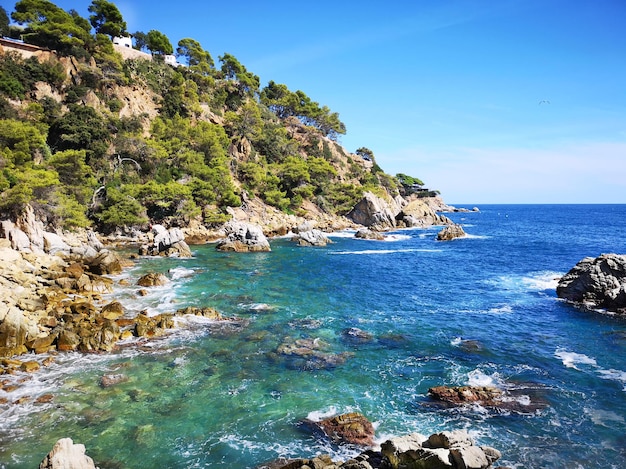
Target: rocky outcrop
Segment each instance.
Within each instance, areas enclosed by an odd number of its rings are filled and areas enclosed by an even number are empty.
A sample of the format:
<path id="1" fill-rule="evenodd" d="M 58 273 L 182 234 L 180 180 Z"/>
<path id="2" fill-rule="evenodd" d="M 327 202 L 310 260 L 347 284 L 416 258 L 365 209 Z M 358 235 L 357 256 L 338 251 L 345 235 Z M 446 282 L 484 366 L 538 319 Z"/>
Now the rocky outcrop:
<path id="1" fill-rule="evenodd" d="M 322 231 L 316 229 L 312 229 L 305 231 L 301 231 L 291 239 L 295 242 L 300 246 L 318 246 L 322 247 L 333 242 Z"/>
<path id="2" fill-rule="evenodd" d="M 137 285 L 146 287 L 163 286 L 169 283 L 169 279 L 165 275 L 161 273 L 148 273 L 139 278 Z"/>
<path id="3" fill-rule="evenodd" d="M 243 222 L 231 221 L 224 226 L 226 238 L 217 243 L 216 249 L 221 251 L 242 252 L 266 252 L 271 251 L 269 243 L 260 226 Z"/>
<path id="4" fill-rule="evenodd" d="M 447 241 L 466 236 L 465 232 L 461 225 L 457 224 L 452 224 L 443 228 L 437 235 L 437 240 L 442 241 Z"/>
<path id="5" fill-rule="evenodd" d="M 596 258 L 588 257 L 581 260 L 564 276 L 559 280 L 556 290 L 558 297 L 575 304 L 596 309 L 602 309 L 621 314 L 626 314 L 626 255 L 610 254 L 603 254 Z"/>
<path id="6" fill-rule="evenodd" d="M 192 256 L 191 250 L 185 241 L 184 232 L 179 228 L 173 228 L 167 229 L 161 225 L 157 224 L 153 225 L 148 235 L 149 239 L 151 240 L 149 244 L 142 245 L 139 250 L 139 255 L 154 256 L 177 257 L 187 258 Z"/>
<path id="7" fill-rule="evenodd" d="M 326 436 L 336 443 L 360 446 L 373 446 L 375 433 L 372 423 L 363 415 L 357 412 L 352 412 L 327 418 L 317 422 L 307 420 L 306 423 L 321 430 Z"/>
<path id="8" fill-rule="evenodd" d="M 401 227 L 425 227 L 435 225 L 446 225 L 452 223 L 448 218 L 442 215 L 438 215 L 427 202 L 426 199 L 415 199 L 410 201 L 407 205 L 402 208 L 400 212 L 396 215 L 397 225 Z"/>
<path id="9" fill-rule="evenodd" d="M 494 448 L 483 446 L 475 446 L 469 434 L 464 431 L 454 431 L 452 432 L 443 432 L 426 437 L 416 433 L 404 437 L 394 438 L 385 442 L 381 446 L 381 452 L 389 463 L 389 467 L 396 469 L 404 468 L 408 469 L 412 468 L 435 469 L 443 468 L 458 469 L 487 469 L 497 460 L 501 457 L 500 452 Z"/>
<path id="10" fill-rule="evenodd" d="M 396 226 L 395 216 L 399 210 L 395 203 L 389 202 L 381 198 L 370 192 L 366 192 L 363 197 L 347 215 L 348 218 L 359 224 L 370 228 L 377 231 L 383 231 L 391 229 Z"/>
<path id="11" fill-rule="evenodd" d="M 463 431 L 446 431 L 434 434 L 429 437 L 416 433 L 390 439 L 381 444 L 380 451 L 367 450 L 355 457 L 346 461 L 333 461 L 329 455 L 320 455 L 310 459 L 303 459 L 281 460 L 259 466 L 258 469 L 411 469 L 489 469 L 501 457 L 501 453 L 496 449 L 488 446 L 477 446 L 467 432 Z"/>
<path id="12" fill-rule="evenodd" d="M 38 469 L 97 469 L 92 458 L 86 455 L 86 450 L 84 445 L 80 444 L 76 444 L 69 438 L 64 438 L 57 441 L 53 448 L 40 464 Z"/>
<path id="13" fill-rule="evenodd" d="M 547 407 L 547 403 L 541 394 L 541 386 L 531 383 L 527 383 L 510 389 L 501 389 L 491 386 L 438 386 L 428 389 L 428 396 L 438 404 L 447 407 L 468 406 L 479 405 L 484 408 L 498 412 L 509 412 L 517 414 L 532 414 Z"/>
<path id="14" fill-rule="evenodd" d="M 358 230 L 355 234 L 355 238 L 371 240 L 376 240 L 381 241 L 385 239 L 383 234 L 379 232 L 370 230 L 371 229 L 363 228 Z"/>

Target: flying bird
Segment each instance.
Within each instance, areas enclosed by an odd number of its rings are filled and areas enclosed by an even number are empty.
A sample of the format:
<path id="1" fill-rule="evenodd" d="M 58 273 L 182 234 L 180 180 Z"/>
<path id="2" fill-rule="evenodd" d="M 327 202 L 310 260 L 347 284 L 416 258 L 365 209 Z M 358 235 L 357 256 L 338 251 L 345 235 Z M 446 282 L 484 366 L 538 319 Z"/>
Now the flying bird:
<path id="1" fill-rule="evenodd" d="M 550 104 L 550 101 L 548 100 L 542 100 L 538 103 L 539 105 L 546 104 Z"/>

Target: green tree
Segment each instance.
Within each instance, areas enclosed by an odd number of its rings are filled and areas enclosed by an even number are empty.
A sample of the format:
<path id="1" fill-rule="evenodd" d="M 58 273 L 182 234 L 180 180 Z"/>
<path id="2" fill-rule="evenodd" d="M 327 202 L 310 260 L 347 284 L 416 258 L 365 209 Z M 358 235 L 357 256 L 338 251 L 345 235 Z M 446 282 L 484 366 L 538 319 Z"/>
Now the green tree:
<path id="1" fill-rule="evenodd" d="M 143 50 L 147 48 L 147 36 L 144 32 L 138 31 L 137 31 L 131 35 L 133 37 L 134 41 L 134 48 L 138 50 Z"/>
<path id="2" fill-rule="evenodd" d="M 186 59 L 187 64 L 190 69 L 200 72 L 204 74 L 209 74 L 214 69 L 215 65 L 214 61 L 209 52 L 204 50 L 198 41 L 190 38 L 184 38 L 179 41 L 176 51 L 177 56 Z"/>
<path id="3" fill-rule="evenodd" d="M 85 56 L 85 50 L 90 48 L 92 43 L 91 28 L 88 21 L 78 15 L 75 11 L 67 12 L 47 0 L 19 0 L 15 6 L 15 10 L 11 16 L 18 24 L 25 25 L 23 36 L 25 41 L 55 50 L 64 55 L 72 54 L 81 56 Z"/>
<path id="4" fill-rule="evenodd" d="M 146 36 L 146 46 L 153 54 L 162 55 L 168 55 L 173 54 L 173 47 L 167 36 L 160 32 L 156 30 L 150 30 Z"/>
<path id="5" fill-rule="evenodd" d="M 246 95 L 251 96 L 259 92 L 260 84 L 260 78 L 247 70 L 245 66 L 240 63 L 233 55 L 226 53 L 218 58 L 222 64 L 221 70 L 225 79 L 234 80 L 238 83 L 238 89 L 242 97 Z"/>
<path id="6" fill-rule="evenodd" d="M 0 36 L 9 36 L 10 32 L 10 26 L 9 28 L 10 22 L 9 17 L 5 9 L 1 6 L 0 7 Z"/>
<path id="7" fill-rule="evenodd" d="M 93 13 L 89 18 L 90 23 L 98 34 L 102 34 L 110 36 L 111 38 L 125 36 L 127 35 L 126 28 L 127 26 L 120 11 L 115 4 L 111 3 L 106 0 L 92 0 L 92 2 L 88 9 L 89 13 Z"/>
<path id="8" fill-rule="evenodd" d="M 20 167 L 26 164 L 42 159 L 44 154 L 47 149 L 45 140 L 45 136 L 39 128 L 33 124 L 16 120 L 8 119 L 6 120 L 0 120 L 0 167 L 7 167 L 11 168 Z"/>
<path id="9" fill-rule="evenodd" d="M 108 146 L 108 143 L 111 137 L 111 133 L 103 117 L 90 107 L 73 104 L 69 106 L 69 112 L 58 119 L 52 124 L 49 131 L 48 140 L 49 146 L 56 151 L 60 151 L 73 149 L 78 150 L 86 150 L 87 154 L 87 159 L 92 166 L 94 163 L 93 159 L 103 156 Z"/>

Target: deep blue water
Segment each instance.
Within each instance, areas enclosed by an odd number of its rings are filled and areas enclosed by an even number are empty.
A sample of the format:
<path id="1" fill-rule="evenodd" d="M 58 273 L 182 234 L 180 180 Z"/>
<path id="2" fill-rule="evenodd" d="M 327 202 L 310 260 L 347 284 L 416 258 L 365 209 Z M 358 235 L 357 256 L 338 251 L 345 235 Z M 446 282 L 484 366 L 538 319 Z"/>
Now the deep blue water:
<path id="1" fill-rule="evenodd" d="M 134 282 L 144 271 L 166 271 L 173 282 L 140 298 L 135 287 L 120 287 L 115 296 L 123 301 L 130 316 L 146 308 L 152 313 L 170 311 L 189 305 L 214 307 L 226 315 L 244 319 L 243 323 L 190 322 L 165 339 L 125 346 L 118 354 L 92 356 L 64 354 L 17 392 L 33 397 L 51 391 L 55 396 L 52 404 L 0 406 L 0 468 L 36 467 L 58 438 L 69 436 L 83 444 L 101 469 L 161 467 L 251 468 L 278 457 L 310 456 L 324 451 L 342 459 L 354 454 L 349 449 L 332 446 L 298 424 L 302 419 L 358 410 L 375 422 L 378 440 L 415 431 L 426 434 L 465 427 L 479 443 L 496 447 L 504 454 L 499 464 L 517 468 L 626 468 L 626 318 L 580 311 L 555 298 L 556 281 L 582 258 L 609 252 L 626 253 L 626 205 L 493 205 L 480 207 L 480 212 L 448 214 L 464 227 L 469 236 L 449 242 L 436 242 L 437 227 L 394 232 L 386 242 L 356 240 L 350 232 L 332 237 L 334 243 L 326 248 L 301 248 L 286 239 L 272 240 L 272 253 L 244 254 L 217 253 L 212 245 L 193 247 L 194 259 L 143 259 L 120 277 Z M 491 384 L 515 393 L 517 412 L 488 410 L 480 407 L 446 409 L 434 406 L 427 396 L 428 387 L 440 385 Z M 314 343 L 321 355 L 302 358 L 283 354 L 284 345 Z M 129 380 L 104 390 L 98 385 L 101 375 L 123 373 Z M 356 340 L 344 332 L 355 327 L 371 335 L 371 340 Z"/>

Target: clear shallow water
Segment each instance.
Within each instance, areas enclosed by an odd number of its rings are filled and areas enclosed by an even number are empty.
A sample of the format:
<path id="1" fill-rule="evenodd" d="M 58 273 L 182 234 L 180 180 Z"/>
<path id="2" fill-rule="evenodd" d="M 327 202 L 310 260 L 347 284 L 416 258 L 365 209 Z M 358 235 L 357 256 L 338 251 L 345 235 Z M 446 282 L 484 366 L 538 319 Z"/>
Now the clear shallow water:
<path id="1" fill-rule="evenodd" d="M 215 253 L 213 245 L 195 247 L 193 260 L 145 259 L 122 275 L 133 282 L 145 271 L 167 271 L 173 282 L 139 299 L 133 286 L 116 292 L 132 314 L 146 308 L 153 314 L 188 306 L 213 306 L 226 315 L 241 318 L 246 322 L 214 324 L 197 320 L 163 340 L 131 345 L 112 355 L 59 355 L 53 365 L 32 377 L 26 386 L 8 396 L 12 402 L 22 395 L 54 394 L 53 403 L 0 406 L 0 468 L 36 467 L 57 439 L 68 436 L 83 444 L 101 468 L 191 467 L 250 468 L 281 456 L 309 456 L 323 451 L 343 459 L 354 453 L 319 439 L 297 423 L 304 418 L 357 410 L 376 422 L 378 440 L 415 431 L 425 433 L 458 428 L 468 429 L 479 442 L 502 450 L 501 464 L 519 468 L 569 467 L 576 468 L 626 468 L 626 320 L 612 316 L 580 312 L 556 299 L 556 280 L 582 258 L 608 252 L 626 253 L 626 205 L 549 206 L 482 206 L 480 213 L 450 214 L 470 236 L 444 244 L 434 240 L 439 228 L 397 231 L 392 241 L 377 242 L 336 235 L 328 248 L 300 248 L 285 239 L 272 240 L 272 253 L 244 254 Z M 491 412 L 482 408 L 444 409 L 433 407 L 426 394 L 429 387 L 440 385 L 492 384 L 516 391 L 523 413 Z M 294 358 L 277 353 L 280 346 L 300 339 L 314 341 L 337 364 L 326 368 L 322 360 Z M 98 385 L 102 374 L 121 373 L 129 380 L 104 390 Z M 372 334 L 371 341 L 357 341 L 343 333 L 352 326 Z"/>

